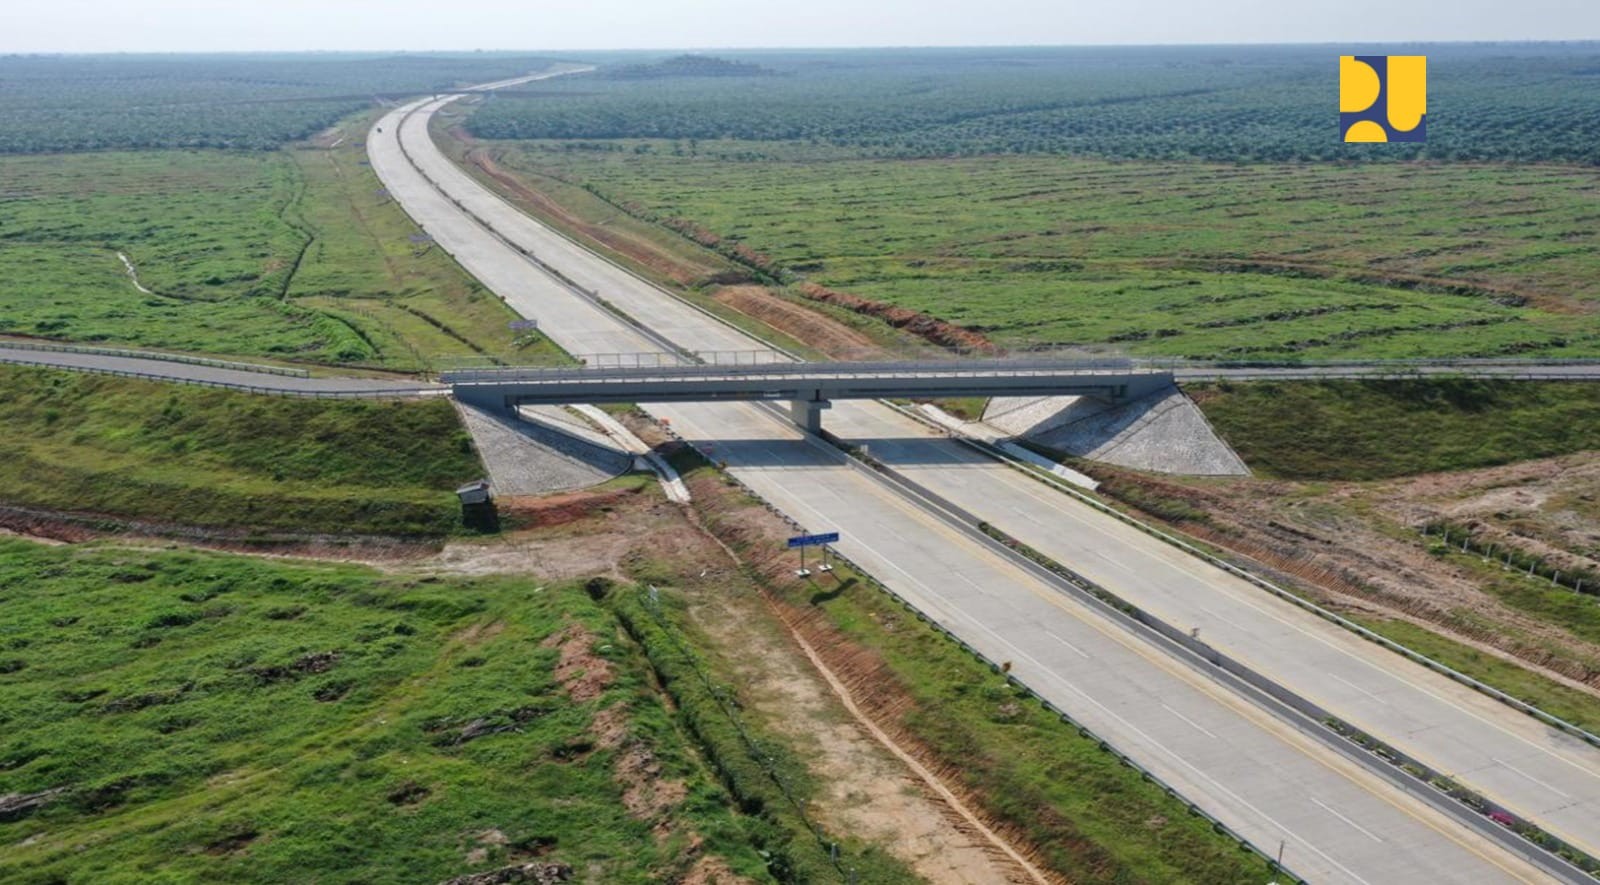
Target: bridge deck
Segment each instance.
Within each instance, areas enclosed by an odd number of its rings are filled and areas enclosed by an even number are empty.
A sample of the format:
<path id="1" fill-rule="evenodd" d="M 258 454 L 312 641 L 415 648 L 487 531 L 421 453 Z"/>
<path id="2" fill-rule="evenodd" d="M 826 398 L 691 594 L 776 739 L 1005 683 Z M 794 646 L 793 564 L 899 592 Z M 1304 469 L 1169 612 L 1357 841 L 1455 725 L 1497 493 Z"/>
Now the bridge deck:
<path id="1" fill-rule="evenodd" d="M 1172 372 L 1133 368 L 1126 362 L 1073 362 L 1030 360 L 979 361 L 806 363 L 775 363 L 734 367 L 692 364 L 635 367 L 534 369 L 516 368 L 469 370 L 446 373 L 441 379 L 451 384 L 458 398 L 494 406 L 539 403 L 600 402 L 679 402 L 732 400 L 769 400 L 821 403 L 836 399 L 917 397 L 1012 396 L 1075 394 L 1118 400 L 1140 396 L 1172 384 Z"/>

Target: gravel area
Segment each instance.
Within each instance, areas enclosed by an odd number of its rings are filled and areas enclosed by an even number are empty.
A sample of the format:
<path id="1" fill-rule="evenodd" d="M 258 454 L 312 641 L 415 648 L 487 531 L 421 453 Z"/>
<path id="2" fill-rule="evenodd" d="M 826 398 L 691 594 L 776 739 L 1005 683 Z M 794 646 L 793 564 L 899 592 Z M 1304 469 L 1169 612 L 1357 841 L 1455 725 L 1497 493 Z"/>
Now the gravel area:
<path id="1" fill-rule="evenodd" d="M 1197 406 L 1176 387 L 1117 407 L 1088 397 L 995 398 L 984 414 L 984 421 L 1006 432 L 1074 455 L 1137 469 L 1184 475 L 1249 475 L 1248 467 L 1214 431 Z"/>
<path id="2" fill-rule="evenodd" d="M 471 406 L 458 404 L 458 408 L 489 473 L 494 493 L 499 497 L 544 494 L 592 486 L 620 475 L 633 467 L 633 456 L 614 447 L 566 433 L 550 424 L 518 420 L 507 414 L 498 414 Z"/>

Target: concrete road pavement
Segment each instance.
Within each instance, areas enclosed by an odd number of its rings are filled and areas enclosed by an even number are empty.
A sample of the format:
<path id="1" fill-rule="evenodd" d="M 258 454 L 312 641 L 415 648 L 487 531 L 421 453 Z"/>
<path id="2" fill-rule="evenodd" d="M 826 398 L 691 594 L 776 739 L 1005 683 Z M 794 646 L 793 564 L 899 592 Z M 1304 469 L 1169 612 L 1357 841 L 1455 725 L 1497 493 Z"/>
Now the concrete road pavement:
<path id="1" fill-rule="evenodd" d="M 1202 677 L 1096 617 L 837 460 L 758 408 L 741 404 L 699 404 L 653 408 L 689 438 L 712 445 L 737 476 L 809 528 L 844 530 L 843 551 L 992 658 L 1019 662 L 1021 678 L 1264 847 L 1288 840 L 1291 866 L 1315 879 L 1351 881 L 1537 879 L 1539 874 L 1507 853 L 1474 840 L 1453 824 L 1341 760 Z M 391 137 L 368 141 L 375 167 L 402 204 L 425 222 L 441 244 L 567 348 L 598 353 L 653 349 L 646 337 L 558 285 L 530 279 L 527 259 L 480 228 L 411 168 Z M 684 345 L 705 350 L 748 349 L 753 342 L 628 277 L 533 223 L 434 156 L 421 114 L 411 117 L 400 133 L 414 157 L 479 217 L 492 216 L 502 235 L 550 262 L 581 260 L 562 272 L 596 288 L 630 314 L 649 317 L 652 328 L 694 338 Z M 926 437 L 919 425 L 909 422 L 889 439 Z M 385 118 L 387 135 L 404 112 Z"/>
<path id="2" fill-rule="evenodd" d="M 989 459 L 878 403 L 841 401 L 823 420 L 838 435 L 869 446 L 877 459 L 1170 622 L 1200 627 L 1210 644 L 1268 674 L 1339 715 L 1593 853 L 1600 854 L 1600 751 L 1520 714 L 1446 678 L 1377 647 Z M 402 132 L 413 159 L 471 213 L 578 284 L 685 348 L 698 351 L 757 350 L 762 343 L 654 287 L 523 214 L 456 168 L 428 139 L 424 110 L 408 119 Z M 551 298 L 528 306 L 534 315 L 559 309 Z M 624 338 L 606 338 L 606 350 L 626 350 Z"/>

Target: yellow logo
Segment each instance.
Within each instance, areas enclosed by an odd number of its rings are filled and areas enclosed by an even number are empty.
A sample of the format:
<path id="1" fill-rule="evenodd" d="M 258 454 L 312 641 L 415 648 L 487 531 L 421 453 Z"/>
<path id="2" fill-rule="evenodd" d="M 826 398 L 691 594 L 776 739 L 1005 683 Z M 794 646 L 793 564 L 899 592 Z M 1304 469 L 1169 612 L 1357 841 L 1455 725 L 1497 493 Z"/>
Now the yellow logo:
<path id="1" fill-rule="evenodd" d="M 1424 142 L 1426 133 L 1426 56 L 1340 56 L 1340 129 L 1345 142 Z"/>

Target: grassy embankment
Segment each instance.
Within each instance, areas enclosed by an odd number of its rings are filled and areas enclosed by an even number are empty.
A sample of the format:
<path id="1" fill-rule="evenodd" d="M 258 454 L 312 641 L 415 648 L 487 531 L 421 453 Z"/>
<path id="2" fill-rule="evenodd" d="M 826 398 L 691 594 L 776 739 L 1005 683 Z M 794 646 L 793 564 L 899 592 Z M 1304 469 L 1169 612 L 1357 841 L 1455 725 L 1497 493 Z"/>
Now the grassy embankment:
<path id="1" fill-rule="evenodd" d="M 12 281 L 0 298 L 0 333 L 292 361 L 416 371 L 439 361 L 492 358 L 525 363 L 557 362 L 564 357 L 539 335 L 516 340 L 506 324 L 515 316 L 437 247 L 410 239 L 419 230 L 386 193 L 365 160 L 364 137 L 373 114 L 362 114 L 313 142 L 266 153 L 180 150 L 0 157 L 0 175 L 11 189 L 0 209 L 0 272 Z M 128 255 L 149 295 L 134 288 L 117 253 Z"/>
<path id="2" fill-rule="evenodd" d="M 640 276 L 675 291 L 693 303 L 753 335 L 811 359 L 828 359 L 828 349 L 799 329 L 779 329 L 715 297 L 723 287 L 759 282 L 759 274 L 718 252 L 687 239 L 678 232 L 634 216 L 584 188 L 524 162 L 526 158 L 513 145 L 464 143 L 458 128 L 462 112 L 449 108 L 434 118 L 432 129 L 436 142 L 466 173 L 540 221 L 596 250 Z M 916 350 L 926 346 L 924 342 L 871 318 L 844 309 L 808 300 L 775 287 L 770 294 L 836 321 L 874 345 L 889 350 Z"/>
<path id="3" fill-rule="evenodd" d="M 459 507 L 452 492 L 458 484 L 482 476 L 482 468 L 451 406 L 443 400 L 412 402 L 340 401 L 261 397 L 244 393 L 18 367 L 0 367 L 0 424 L 8 429 L 0 445 L 0 502 L 27 507 L 95 513 L 184 525 L 268 531 L 444 535 L 459 525 Z"/>
<path id="4" fill-rule="evenodd" d="M 880 656 L 915 701 L 897 724 L 939 754 L 946 776 L 983 796 L 989 812 L 1040 848 L 1050 867 L 1075 882 L 1150 881 L 1268 881 L 1266 865 L 1188 813 L 1185 803 L 1170 797 L 1038 704 L 1030 695 L 916 619 L 884 594 L 870 589 L 848 568 L 836 578 L 787 594 L 790 605 L 821 605 L 829 622 L 846 637 Z M 836 595 L 839 586 L 855 580 L 854 587 Z"/>
<path id="5" fill-rule="evenodd" d="M 1257 473 L 1271 477 L 1308 480 L 1367 480 L 1482 467 L 1587 450 L 1600 444 L 1600 385 L 1587 382 L 1527 382 L 1460 380 L 1288 383 L 1262 382 L 1191 386 L 1187 388 L 1217 430 Z"/>
<path id="6" fill-rule="evenodd" d="M 1600 386 L 1585 382 L 1459 381 L 1253 383 L 1191 386 L 1190 391 L 1213 424 L 1259 474 L 1274 478 L 1317 482 L 1327 480 L 1375 480 L 1485 467 L 1592 450 L 1600 436 Z M 1547 580 L 1485 561 L 1480 551 L 1468 553 L 1422 538 L 1359 505 L 1330 503 L 1348 516 L 1366 521 L 1387 534 L 1413 538 L 1500 603 L 1589 645 L 1600 644 L 1600 606 L 1586 588 L 1583 596 Z M 1513 695 L 1592 730 L 1600 726 L 1600 699 L 1406 621 L 1365 617 L 1365 626 Z M 1521 625 L 1503 624 L 1464 608 L 1448 614 L 1462 628 L 1513 637 L 1535 649 L 1544 643 Z M 1518 513 L 1499 514 L 1491 523 L 1516 523 Z M 1315 503 L 1319 494 L 1313 485 L 1302 494 L 1306 503 Z M 1577 512 L 1578 502 L 1554 502 L 1553 506 Z M 1523 530 L 1540 539 L 1538 526 L 1530 523 Z M 1529 563 L 1539 558 L 1538 553 L 1521 555 Z M 1517 545 L 1501 542 L 1501 553 Z M 1559 546 L 1559 537 L 1543 538 Z"/>
<path id="7" fill-rule="evenodd" d="M 928 160 L 815 159 L 818 149 L 771 143 L 703 142 L 691 152 L 669 142 L 618 141 L 618 151 L 583 150 L 562 142 L 493 143 L 508 167 L 593 188 L 613 202 L 662 221 L 685 220 L 723 239 L 723 247 L 753 250 L 796 278 L 932 314 L 1012 345 L 1059 344 L 1107 345 L 1137 353 L 1202 357 L 1293 356 L 1312 358 L 1471 355 L 1594 355 L 1600 352 L 1600 326 L 1588 308 L 1599 295 L 1600 248 L 1593 244 L 1590 197 L 1597 183 L 1593 170 L 1541 167 L 1426 166 L 1230 166 L 1034 157 Z"/>
<path id="8" fill-rule="evenodd" d="M 1593 695 L 1567 686 L 1533 672 L 1525 667 L 1455 641 L 1409 622 L 1368 616 L 1352 618 L 1375 632 L 1556 716 L 1592 732 L 1600 731 L 1600 700 Z"/>
<path id="9" fill-rule="evenodd" d="M 768 882 L 757 846 L 773 836 L 766 822 L 736 812 L 660 700 L 641 652 L 616 636 L 614 619 L 576 585 L 535 587 L 520 578 L 453 582 L 385 577 L 358 567 L 275 563 L 215 555 L 106 548 L 50 548 L 0 538 L 0 596 L 7 612 L 0 643 L 0 795 L 66 788 L 42 809 L 0 822 L 0 879 L 13 882 L 195 880 L 305 881 L 308 875 L 344 881 L 419 882 L 536 859 L 573 865 L 583 881 L 648 882 L 678 877 L 703 854 L 717 855 L 738 872 Z"/>
<path id="10" fill-rule="evenodd" d="M 1153 881 L 1255 882 L 1269 880 L 1265 865 L 1188 813 L 1187 808 L 1039 705 L 1035 700 L 870 584 L 869 579 L 839 562 L 831 575 L 801 582 L 792 579 L 790 556 L 775 557 L 756 525 L 772 518 L 758 502 L 708 476 L 709 465 L 685 450 L 672 461 L 694 487 L 703 522 L 746 560 L 746 571 L 798 619 L 819 615 L 827 632 L 812 638 L 812 645 L 828 660 L 881 727 L 926 750 L 922 760 L 960 791 L 970 791 L 977 804 L 1020 842 L 1039 848 L 1042 863 L 1074 882 Z"/>

